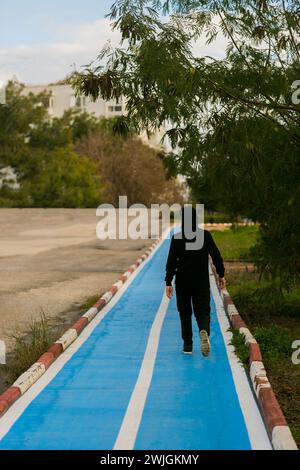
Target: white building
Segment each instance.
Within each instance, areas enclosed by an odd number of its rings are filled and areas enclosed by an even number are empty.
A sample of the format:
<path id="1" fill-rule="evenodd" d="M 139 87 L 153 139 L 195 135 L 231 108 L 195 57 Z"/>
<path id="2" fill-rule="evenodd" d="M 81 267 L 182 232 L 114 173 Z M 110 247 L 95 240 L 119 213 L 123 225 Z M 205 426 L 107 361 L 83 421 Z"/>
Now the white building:
<path id="1" fill-rule="evenodd" d="M 113 100 L 107 101 L 101 98 L 97 99 L 94 103 L 89 97 L 81 96 L 76 96 L 73 88 L 67 84 L 56 84 L 52 85 L 38 85 L 26 86 L 24 89 L 23 94 L 27 95 L 31 93 L 36 94 L 46 92 L 50 94 L 49 103 L 49 114 L 53 117 L 59 118 L 63 116 L 64 112 L 70 109 L 78 109 L 94 115 L 97 117 L 101 117 L 110 118 L 126 114 L 126 110 L 125 99 L 122 97 Z M 161 139 L 166 129 L 161 128 L 160 131 L 148 138 L 144 131 L 140 136 L 143 141 L 156 148 L 162 148 Z"/>
<path id="2" fill-rule="evenodd" d="M 12 189 L 17 190 L 18 190 L 20 186 L 17 180 L 17 176 L 13 168 L 11 167 L 5 167 L 0 169 L 0 189 L 5 185 Z"/>
<path id="3" fill-rule="evenodd" d="M 46 92 L 50 94 L 49 103 L 49 114 L 54 117 L 58 118 L 63 116 L 64 112 L 72 108 L 81 110 L 93 114 L 97 117 L 104 117 L 108 118 L 124 114 L 125 110 L 123 104 L 123 98 L 116 100 L 107 101 L 100 99 L 94 102 L 89 97 L 81 96 L 76 96 L 74 90 L 70 85 L 64 84 L 58 84 L 54 85 L 40 85 L 26 86 L 23 92 L 23 94 L 27 95 L 31 93 L 36 94 Z"/>

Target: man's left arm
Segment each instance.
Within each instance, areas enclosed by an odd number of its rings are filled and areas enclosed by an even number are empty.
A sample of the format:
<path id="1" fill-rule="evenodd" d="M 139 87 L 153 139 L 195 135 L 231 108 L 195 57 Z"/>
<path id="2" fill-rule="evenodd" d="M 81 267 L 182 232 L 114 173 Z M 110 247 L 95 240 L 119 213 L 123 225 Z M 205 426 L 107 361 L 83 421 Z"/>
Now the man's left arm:
<path id="1" fill-rule="evenodd" d="M 177 256 L 176 245 L 175 240 L 173 235 L 171 240 L 169 252 L 167 261 L 166 266 L 166 274 L 165 278 L 166 286 L 166 294 L 168 298 L 172 298 L 173 292 L 172 281 L 176 271 L 177 265 Z"/>
<path id="2" fill-rule="evenodd" d="M 219 277 L 219 285 L 221 289 L 225 288 L 226 284 L 225 275 L 225 269 L 222 256 L 217 246 L 214 241 L 212 236 L 210 232 L 206 232 L 208 233 L 208 250 L 209 254 L 211 257 L 216 270 Z"/>

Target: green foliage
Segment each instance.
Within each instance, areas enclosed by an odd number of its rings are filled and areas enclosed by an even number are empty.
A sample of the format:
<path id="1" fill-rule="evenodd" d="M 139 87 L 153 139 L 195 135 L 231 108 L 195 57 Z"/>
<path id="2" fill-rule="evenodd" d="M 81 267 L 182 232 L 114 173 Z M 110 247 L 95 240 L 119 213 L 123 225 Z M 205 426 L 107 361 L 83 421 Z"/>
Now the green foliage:
<path id="1" fill-rule="evenodd" d="M 62 147 L 75 142 L 102 127 L 101 121 L 92 115 L 75 109 L 65 111 L 65 114 L 60 118 L 53 118 L 49 121 L 48 117 L 44 120 L 36 124 L 36 126 L 31 129 L 30 136 L 30 146 L 51 149 Z"/>
<path id="2" fill-rule="evenodd" d="M 214 223 L 230 223 L 232 222 L 232 218 L 227 214 L 219 212 L 212 211 L 205 209 L 204 216 L 204 222 L 209 224 Z"/>
<path id="3" fill-rule="evenodd" d="M 30 137 L 32 129 L 39 125 L 40 123 L 45 121 L 47 117 L 47 110 L 46 103 L 50 96 L 44 93 L 36 96 L 32 95 L 24 96 L 22 94 L 24 87 L 11 81 L 6 88 L 6 105 L 0 106 L 0 168 L 15 162 L 18 158 L 15 153 L 26 149 L 26 143 Z"/>
<path id="4" fill-rule="evenodd" d="M 122 94 L 126 97 L 128 127 L 151 132 L 167 121 L 173 125 L 166 133 L 175 151 L 165 160 L 173 175 L 176 171 L 187 176 L 195 198 L 205 203 L 207 208 L 225 212 L 235 218 L 239 215 L 261 222 L 261 236 L 255 250 L 257 264 L 261 271 L 274 279 L 279 278 L 283 289 L 298 276 L 300 264 L 300 221 L 299 189 L 300 105 L 292 101 L 292 83 L 299 78 L 299 2 L 268 0 L 249 2 L 242 0 L 221 1 L 189 0 L 117 0 L 112 7 L 110 16 L 126 43 L 114 50 L 108 47 L 99 55 L 99 63 L 76 76 L 73 82 L 79 92 L 94 96 L 116 97 Z M 212 43 L 222 36 L 227 42 L 226 53 L 220 59 L 193 55 L 192 44 L 200 37 L 206 37 L 207 43 Z"/>
<path id="5" fill-rule="evenodd" d="M 19 188 L 14 188 L 9 181 L 5 181 L 0 188 L 0 207 L 94 207 L 99 204 L 101 196 L 99 178 L 96 165 L 88 158 L 75 153 L 73 149 L 74 143 L 88 134 L 100 127 L 99 120 L 87 114 L 70 111 L 66 112 L 62 118 L 50 119 L 48 115 L 49 94 L 43 93 L 36 95 L 30 94 L 26 96 L 22 94 L 24 86 L 11 82 L 7 89 L 7 104 L 0 107 L 0 168 L 11 167 L 16 175 Z"/>
<path id="6" fill-rule="evenodd" d="M 129 204 L 136 203 L 144 203 L 148 205 L 152 202 L 182 202 L 180 185 L 171 176 L 166 174 L 163 162 L 164 156 L 137 138 L 133 127 L 128 125 L 126 118 L 122 116 L 111 119 L 98 119 L 91 115 L 73 110 L 68 111 L 60 118 L 49 118 L 47 109 L 50 96 L 46 94 L 23 96 L 23 86 L 9 83 L 7 105 L 0 109 L 0 168 L 11 167 L 16 175 L 19 188 L 15 188 L 6 180 L 0 189 L 0 207 L 97 207 L 102 199 L 117 205 L 119 195 L 127 195 Z"/>
<path id="7" fill-rule="evenodd" d="M 101 129 L 108 133 L 113 137 L 119 136 L 120 137 L 125 139 L 131 137 L 135 135 L 134 129 L 129 127 L 129 124 L 125 116 L 117 116 L 109 119 L 105 118 L 101 119 L 100 126 Z"/>
<path id="8" fill-rule="evenodd" d="M 240 214 L 261 221 L 259 243 L 252 249 L 252 255 L 261 271 L 274 279 L 281 277 L 282 287 L 286 288 L 299 271 L 299 238 L 300 226 L 299 222 L 300 208 L 298 201 L 300 187 L 296 176 L 300 171 L 300 161 L 298 157 L 298 150 L 285 131 L 281 129 L 274 130 L 272 124 L 260 118 L 233 122 L 228 127 L 224 125 L 221 140 L 215 135 L 208 135 L 207 139 L 213 139 L 214 145 L 203 166 L 202 175 L 195 180 L 199 197 L 208 197 L 216 202 L 218 206 L 234 214 Z M 214 189 L 218 184 L 218 191 L 214 198 Z"/>
<path id="9" fill-rule="evenodd" d="M 22 186 L 20 191 L 16 193 L 19 207 L 96 207 L 99 202 L 99 183 L 95 177 L 96 167 L 87 157 L 81 157 L 73 151 L 71 147 L 63 147 L 49 151 L 38 149 L 31 154 L 26 160 L 26 169 L 21 178 Z M 34 168 L 33 172 L 29 165 L 32 158 L 33 165 L 36 161 L 40 162 L 39 166 Z"/>
<path id="10" fill-rule="evenodd" d="M 269 281 L 264 280 L 259 285 L 259 278 L 257 273 L 251 272 L 238 272 L 230 271 L 227 275 L 230 291 L 246 321 L 260 326 L 264 321 L 272 319 L 277 321 L 281 318 L 283 322 L 288 318 L 293 318 L 299 321 L 300 303 L 300 289 L 299 285 L 294 286 L 290 291 L 282 293 L 274 283 Z"/>
<path id="11" fill-rule="evenodd" d="M 162 160 L 159 153 L 148 145 L 144 144 L 141 139 L 129 133 L 122 136 L 113 134 L 116 120 L 101 120 L 102 128 L 80 140 L 76 146 L 76 151 L 81 155 L 86 155 L 96 164 L 101 180 L 101 185 L 103 189 L 103 197 L 106 202 L 119 206 L 119 195 L 126 195 L 128 199 L 128 204 L 142 203 L 149 207 L 154 202 L 159 203 L 163 202 L 171 204 L 175 202 L 182 203 L 181 188 L 179 183 L 173 179 L 167 177 Z"/>

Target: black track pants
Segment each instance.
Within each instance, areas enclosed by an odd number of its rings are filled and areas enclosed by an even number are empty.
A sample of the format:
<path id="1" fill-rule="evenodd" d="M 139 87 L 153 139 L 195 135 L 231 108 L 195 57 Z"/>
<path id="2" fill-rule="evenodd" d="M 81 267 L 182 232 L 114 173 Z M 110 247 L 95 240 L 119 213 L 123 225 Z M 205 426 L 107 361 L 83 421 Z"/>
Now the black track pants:
<path id="1" fill-rule="evenodd" d="M 188 287 L 180 285 L 176 285 L 176 289 L 177 307 L 180 315 L 182 336 L 183 341 L 187 344 L 192 344 L 193 333 L 192 332 L 192 313 L 194 312 L 199 331 L 206 330 L 209 335 L 210 333 L 210 292 L 209 288 L 205 289 L 197 287 Z"/>

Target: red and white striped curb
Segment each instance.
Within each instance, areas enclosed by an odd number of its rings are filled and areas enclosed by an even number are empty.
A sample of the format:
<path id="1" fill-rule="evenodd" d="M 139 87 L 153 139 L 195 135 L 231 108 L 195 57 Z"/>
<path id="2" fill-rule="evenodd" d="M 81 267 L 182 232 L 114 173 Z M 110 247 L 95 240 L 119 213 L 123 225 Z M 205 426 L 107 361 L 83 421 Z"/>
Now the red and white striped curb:
<path id="1" fill-rule="evenodd" d="M 232 225 L 245 226 L 252 226 L 257 224 L 254 222 L 241 222 L 234 224 L 231 222 L 224 222 L 210 223 L 208 222 L 204 224 L 205 229 L 207 227 L 223 227 L 223 226 L 227 227 L 231 227 Z"/>
<path id="2" fill-rule="evenodd" d="M 160 242 L 158 238 L 147 250 L 142 256 L 138 258 L 111 288 L 100 297 L 96 303 L 75 322 L 73 326 L 66 331 L 55 343 L 51 345 L 45 353 L 25 372 L 0 396 L 0 417 L 8 410 L 10 406 L 28 390 L 45 372 L 57 358 L 61 354 L 75 341 L 82 331 L 94 318 L 100 311 L 112 298 L 128 279 L 137 268 L 145 261 Z"/>
<path id="3" fill-rule="evenodd" d="M 243 320 L 233 302 L 227 289 L 219 289 L 225 310 L 229 318 L 232 327 L 237 330 L 244 336 L 245 342 L 249 349 L 250 376 L 252 384 L 272 445 L 275 450 L 298 450 L 297 446 L 291 432 L 268 378 L 265 370 L 259 345 Z M 212 267 L 216 280 L 219 280 L 213 264 Z"/>

